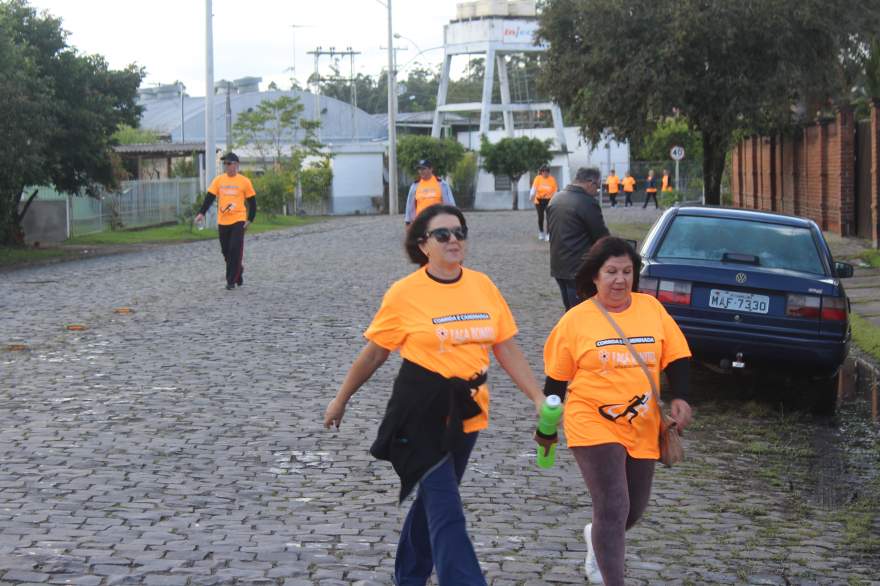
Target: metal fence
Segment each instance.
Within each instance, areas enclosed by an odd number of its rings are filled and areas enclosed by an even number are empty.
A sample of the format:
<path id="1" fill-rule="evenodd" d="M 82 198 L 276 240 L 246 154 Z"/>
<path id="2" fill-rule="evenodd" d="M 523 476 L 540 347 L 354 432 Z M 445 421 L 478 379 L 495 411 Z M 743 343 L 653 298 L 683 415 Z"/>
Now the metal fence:
<path id="1" fill-rule="evenodd" d="M 128 181 L 122 182 L 118 191 L 102 193 L 99 198 L 83 197 L 68 197 L 70 237 L 101 232 L 112 229 L 126 229 L 158 225 L 177 221 L 189 212 L 199 196 L 199 178 L 177 178 L 175 179 L 148 181 Z"/>

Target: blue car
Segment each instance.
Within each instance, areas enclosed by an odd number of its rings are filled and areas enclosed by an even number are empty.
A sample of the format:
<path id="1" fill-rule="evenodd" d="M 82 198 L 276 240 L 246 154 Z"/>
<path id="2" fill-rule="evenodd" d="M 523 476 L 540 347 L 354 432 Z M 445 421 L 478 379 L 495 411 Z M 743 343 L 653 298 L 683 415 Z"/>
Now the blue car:
<path id="1" fill-rule="evenodd" d="M 849 302 L 840 279 L 852 276 L 853 266 L 835 261 L 819 227 L 809 219 L 757 211 L 703 207 L 678 207 L 667 210 L 655 223 L 641 247 L 643 265 L 639 280 L 639 290 L 657 297 L 683 330 L 695 359 L 718 371 L 762 371 L 794 377 L 809 391 L 809 400 L 814 412 L 831 413 L 836 406 L 837 374 L 847 355 L 850 341 Z"/>

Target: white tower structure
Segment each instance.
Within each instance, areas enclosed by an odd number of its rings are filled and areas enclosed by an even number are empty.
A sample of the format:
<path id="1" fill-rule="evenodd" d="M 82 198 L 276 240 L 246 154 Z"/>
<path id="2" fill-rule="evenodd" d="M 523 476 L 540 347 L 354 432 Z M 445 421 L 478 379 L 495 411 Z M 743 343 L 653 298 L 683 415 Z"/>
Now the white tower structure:
<path id="1" fill-rule="evenodd" d="M 458 3 L 457 8 L 457 18 L 444 27 L 444 57 L 436 107 L 432 127 L 432 136 L 439 139 L 446 112 L 480 112 L 479 135 L 488 135 L 491 113 L 502 112 L 505 135 L 514 137 L 514 112 L 532 112 L 547 111 L 551 113 L 559 150 L 564 153 L 568 153 L 560 107 L 553 102 L 535 103 L 511 103 L 510 85 L 505 56 L 512 54 L 543 52 L 548 46 L 534 44 L 534 35 L 538 27 L 535 4 L 534 0 L 479 0 Z M 446 104 L 452 58 L 457 55 L 467 55 L 485 54 L 485 75 L 483 83 L 481 102 Z M 496 68 L 500 84 L 501 104 L 492 103 L 492 92 Z"/>

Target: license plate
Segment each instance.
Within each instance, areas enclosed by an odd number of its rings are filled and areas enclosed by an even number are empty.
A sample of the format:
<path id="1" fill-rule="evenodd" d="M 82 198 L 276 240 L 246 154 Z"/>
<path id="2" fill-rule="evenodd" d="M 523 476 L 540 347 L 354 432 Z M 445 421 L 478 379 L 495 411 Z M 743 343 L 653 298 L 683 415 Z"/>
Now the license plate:
<path id="1" fill-rule="evenodd" d="M 711 289 L 709 299 L 709 306 L 713 308 L 764 314 L 768 313 L 770 300 L 769 296 L 746 293 L 734 292 L 722 290 Z"/>

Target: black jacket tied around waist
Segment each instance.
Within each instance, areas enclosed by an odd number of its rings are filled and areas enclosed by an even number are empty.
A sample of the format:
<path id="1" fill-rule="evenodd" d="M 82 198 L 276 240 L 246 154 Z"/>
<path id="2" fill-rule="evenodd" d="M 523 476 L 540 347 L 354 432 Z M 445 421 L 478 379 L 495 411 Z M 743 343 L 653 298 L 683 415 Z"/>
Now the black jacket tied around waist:
<path id="1" fill-rule="evenodd" d="M 401 482 L 399 503 L 405 499 L 420 480 L 450 453 L 461 447 L 465 436 L 463 426 L 465 420 L 480 414 L 481 409 L 472 396 L 472 391 L 485 383 L 487 379 L 486 373 L 482 373 L 469 380 L 458 378 L 448 378 L 404 359 L 394 385 L 385 414 L 370 452 L 376 459 L 390 461 Z"/>

